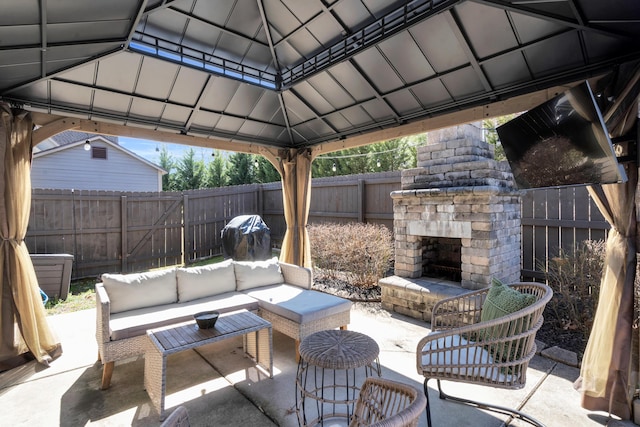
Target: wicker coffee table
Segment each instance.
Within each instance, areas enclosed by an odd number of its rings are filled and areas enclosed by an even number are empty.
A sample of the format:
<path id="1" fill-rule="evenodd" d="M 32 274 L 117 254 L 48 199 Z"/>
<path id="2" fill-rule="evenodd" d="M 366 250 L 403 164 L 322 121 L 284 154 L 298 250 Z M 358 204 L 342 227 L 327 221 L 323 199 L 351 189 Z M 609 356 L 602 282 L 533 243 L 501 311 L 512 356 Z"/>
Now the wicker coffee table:
<path id="1" fill-rule="evenodd" d="M 296 408 L 299 424 L 303 426 L 326 425 L 347 425 L 353 412 L 354 406 L 359 394 L 360 387 L 366 377 L 371 376 L 374 372 L 381 376 L 379 360 L 379 347 L 373 339 L 361 333 L 345 330 L 328 330 L 314 333 L 303 340 L 300 345 L 300 358 L 296 379 Z"/>
<path id="2" fill-rule="evenodd" d="M 243 344 L 245 352 L 254 359 L 259 366 L 266 370 L 269 377 L 273 378 L 272 335 L 272 328 L 269 322 L 254 314 L 245 310 L 221 315 L 217 321 L 214 328 L 206 329 L 201 329 L 192 321 L 151 330 L 147 331 L 148 341 L 145 355 L 144 384 L 153 404 L 160 416 L 160 420 L 164 419 L 166 384 L 166 362 L 169 355 L 238 336 L 244 336 Z"/>

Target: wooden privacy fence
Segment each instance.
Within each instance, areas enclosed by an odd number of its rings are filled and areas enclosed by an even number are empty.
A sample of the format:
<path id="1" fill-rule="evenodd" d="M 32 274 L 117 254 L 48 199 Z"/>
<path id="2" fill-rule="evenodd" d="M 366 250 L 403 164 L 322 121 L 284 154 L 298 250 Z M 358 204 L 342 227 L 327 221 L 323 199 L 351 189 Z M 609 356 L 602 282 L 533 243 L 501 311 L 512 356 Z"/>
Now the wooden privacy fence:
<path id="1" fill-rule="evenodd" d="M 270 228 L 272 245 L 278 246 L 286 230 L 283 208 L 281 186 L 279 182 L 180 192 L 144 193 L 34 189 L 26 243 L 30 252 L 36 254 L 68 253 L 74 255 L 72 278 L 96 277 L 105 272 L 131 272 L 197 261 L 222 254 L 221 231 L 232 218 L 245 214 L 259 214 Z M 557 254 L 559 247 L 568 250 L 585 239 L 604 239 L 609 227 L 583 187 L 523 192 L 522 217 L 522 274 L 525 279 L 540 278 L 538 266 Z M 400 172 L 381 173 L 313 179 L 309 222 L 361 222 L 382 224 L 393 229 L 393 205 L 389 193 L 400 188 Z"/>
<path id="2" fill-rule="evenodd" d="M 605 240 L 610 227 L 589 195 L 586 186 L 570 187 L 534 190 L 525 192 L 522 198 L 522 255 L 521 268 L 523 280 L 533 280 L 543 278 L 542 269 L 548 267 L 549 260 L 558 255 L 561 248 L 568 254 L 584 240 Z"/>
<path id="3" fill-rule="evenodd" d="M 259 214 L 270 228 L 272 243 L 277 246 L 282 239 L 286 230 L 283 208 L 281 183 L 260 184 L 178 192 L 146 193 L 33 189 L 30 220 L 25 240 L 30 253 L 37 254 L 67 253 L 74 255 L 72 278 L 96 277 L 105 272 L 131 272 L 191 262 L 222 254 L 221 231 L 232 218 L 245 214 Z M 400 186 L 400 174 L 398 172 L 314 180 L 310 221 L 348 221 L 379 222 L 391 227 L 393 222 L 392 205 L 389 193 Z"/>

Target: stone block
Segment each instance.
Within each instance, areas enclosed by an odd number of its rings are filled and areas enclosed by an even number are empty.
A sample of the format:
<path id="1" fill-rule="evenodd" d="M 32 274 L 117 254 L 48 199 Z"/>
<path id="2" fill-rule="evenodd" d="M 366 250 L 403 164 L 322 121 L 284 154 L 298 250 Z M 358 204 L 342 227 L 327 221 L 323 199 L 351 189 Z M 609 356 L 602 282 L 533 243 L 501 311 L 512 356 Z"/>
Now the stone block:
<path id="1" fill-rule="evenodd" d="M 577 353 L 563 349 L 557 346 L 553 346 L 545 349 L 541 353 L 541 355 L 548 358 L 559 362 L 569 366 L 578 367 L 578 362 Z"/>
<path id="2" fill-rule="evenodd" d="M 440 159 L 449 159 L 449 158 L 454 156 L 455 154 L 455 150 L 453 149 L 444 149 L 440 151 L 431 152 L 433 153 L 431 155 L 433 160 Z"/>

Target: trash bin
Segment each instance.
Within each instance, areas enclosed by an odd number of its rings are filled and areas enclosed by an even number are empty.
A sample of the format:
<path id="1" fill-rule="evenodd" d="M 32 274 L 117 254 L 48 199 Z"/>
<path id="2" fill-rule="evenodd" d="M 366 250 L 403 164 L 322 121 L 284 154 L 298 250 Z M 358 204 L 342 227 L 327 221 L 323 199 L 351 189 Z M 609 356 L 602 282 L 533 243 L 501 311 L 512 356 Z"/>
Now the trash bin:
<path id="1" fill-rule="evenodd" d="M 265 260 L 271 258 L 270 230 L 259 215 L 242 215 L 234 218 L 225 226 L 221 233 L 224 258 L 232 258 L 239 261 L 244 261 Z"/>

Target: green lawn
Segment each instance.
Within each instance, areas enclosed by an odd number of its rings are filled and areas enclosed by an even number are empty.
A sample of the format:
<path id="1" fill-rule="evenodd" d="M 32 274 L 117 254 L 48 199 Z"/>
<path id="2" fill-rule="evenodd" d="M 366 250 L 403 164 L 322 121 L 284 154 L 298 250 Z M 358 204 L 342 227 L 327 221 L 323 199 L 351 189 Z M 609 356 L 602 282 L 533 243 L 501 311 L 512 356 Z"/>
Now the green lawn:
<path id="1" fill-rule="evenodd" d="M 52 315 L 73 312 L 81 310 L 95 308 L 95 287 L 96 279 L 91 278 L 89 279 L 80 279 L 71 282 L 69 293 L 66 300 L 59 300 L 49 299 L 45 307 L 47 315 Z M 224 257 L 220 256 L 190 264 L 190 266 L 200 266 L 222 261 Z"/>

